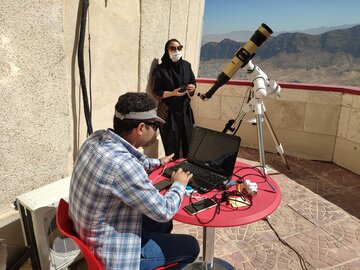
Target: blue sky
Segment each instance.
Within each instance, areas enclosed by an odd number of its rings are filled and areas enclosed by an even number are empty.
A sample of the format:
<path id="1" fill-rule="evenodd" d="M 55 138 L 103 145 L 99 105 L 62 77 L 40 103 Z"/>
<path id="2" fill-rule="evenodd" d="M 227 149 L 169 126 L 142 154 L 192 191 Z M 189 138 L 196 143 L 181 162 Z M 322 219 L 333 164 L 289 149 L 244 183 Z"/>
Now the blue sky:
<path id="1" fill-rule="evenodd" d="M 213 34 L 224 33 L 241 30 L 247 30 L 254 31 L 263 23 L 267 24 L 274 32 L 303 30 L 325 26 L 326 27 L 336 26 L 350 24 L 360 24 L 360 0 L 257 0 L 253 1 L 235 0 L 205 0 L 205 9 L 203 29 L 203 34 Z"/>

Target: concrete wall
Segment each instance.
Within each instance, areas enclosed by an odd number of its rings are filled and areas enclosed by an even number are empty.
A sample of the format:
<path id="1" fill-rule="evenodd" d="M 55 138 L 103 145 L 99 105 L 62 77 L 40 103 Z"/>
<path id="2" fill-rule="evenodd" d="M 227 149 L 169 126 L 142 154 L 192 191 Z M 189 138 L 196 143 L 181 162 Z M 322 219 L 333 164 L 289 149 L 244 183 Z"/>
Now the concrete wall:
<path id="1" fill-rule="evenodd" d="M 57 179 L 62 178 L 68 174 L 71 155 L 71 123 L 70 92 L 67 86 L 66 74 L 67 72 L 65 56 L 62 5 L 62 1 L 8 1 L 2 0 L 0 6 L 0 117 L 1 121 L 0 136 L 0 184 L 1 188 L 0 209 L 4 207 L 9 208 L 16 196 Z"/>
<path id="2" fill-rule="evenodd" d="M 334 157 L 333 159 L 335 163 L 352 171 L 356 172 L 360 174 L 360 107 L 360 95 L 344 94 L 341 105 L 341 110 L 338 129 L 336 143 L 334 151 Z"/>
<path id="3" fill-rule="evenodd" d="M 0 11 L 0 114 L 2 126 L 0 130 L 0 183 L 1 187 L 0 206 L 0 228 L 14 221 L 13 215 L 19 215 L 10 206 L 17 196 L 26 192 L 70 175 L 75 157 L 79 148 L 86 137 L 86 129 L 78 71 L 77 54 L 80 17 L 79 6 L 82 1 L 64 0 L 40 1 L 29 0 L 21 1 L 9 1 L 1 0 Z M 99 1 L 91 0 L 87 20 L 84 55 L 87 84 L 89 92 L 91 79 L 92 117 L 94 130 L 111 127 L 115 104 L 119 95 L 129 91 L 150 91 L 149 75 L 154 66 L 163 54 L 165 41 L 173 37 L 178 38 L 185 45 L 184 58 L 192 63 L 195 74 L 198 70 L 204 6 L 204 0 L 145 0 Z M 162 152 L 162 145 L 158 143 L 145 152 L 155 155 Z M 89 62 L 89 43 L 91 56 L 91 73 Z"/>
<path id="4" fill-rule="evenodd" d="M 282 145 L 286 155 L 307 159 L 331 161 L 360 175 L 360 95 L 344 94 L 340 91 L 324 91 L 323 87 L 318 86 L 318 91 L 312 87 L 308 89 L 299 89 L 288 87 L 283 87 L 279 96 L 269 96 L 262 99 L 265 106 L 267 115 L 275 134 Z M 234 83 L 225 85 L 218 90 L 210 100 L 204 101 L 198 98 L 193 100 L 193 105 L 197 125 L 211 128 L 222 131 L 228 120 L 234 119 L 239 115 L 243 102 L 247 97 L 247 85 Z M 255 114 L 250 110 L 245 116 L 237 133 L 242 139 L 242 146 L 258 149 L 257 128 L 247 121 L 255 118 Z M 263 144 L 265 151 L 276 152 L 275 142 L 272 138 L 268 127 L 263 123 L 262 128 L 264 135 Z M 212 83 L 200 83 L 199 92 L 204 93 L 208 91 Z"/>

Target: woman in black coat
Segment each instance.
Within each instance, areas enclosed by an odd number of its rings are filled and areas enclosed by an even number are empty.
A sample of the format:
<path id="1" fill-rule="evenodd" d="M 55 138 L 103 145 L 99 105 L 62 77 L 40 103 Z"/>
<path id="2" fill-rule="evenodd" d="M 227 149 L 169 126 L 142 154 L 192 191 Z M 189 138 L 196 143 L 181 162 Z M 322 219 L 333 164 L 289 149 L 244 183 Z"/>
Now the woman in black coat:
<path id="1" fill-rule="evenodd" d="M 196 80 L 190 63 L 182 59 L 182 51 L 183 47 L 177 39 L 171 39 L 165 43 L 165 52 L 161 59 L 163 61 L 154 69 L 154 93 L 160 100 L 158 107 L 158 115 L 164 118 L 167 123 L 160 127 L 160 132 L 166 155 L 175 154 L 174 157 L 175 160 L 181 157 L 187 157 L 191 135 L 194 124 L 194 119 L 192 110 L 190 104 L 190 96 L 194 95 L 196 87 Z"/>

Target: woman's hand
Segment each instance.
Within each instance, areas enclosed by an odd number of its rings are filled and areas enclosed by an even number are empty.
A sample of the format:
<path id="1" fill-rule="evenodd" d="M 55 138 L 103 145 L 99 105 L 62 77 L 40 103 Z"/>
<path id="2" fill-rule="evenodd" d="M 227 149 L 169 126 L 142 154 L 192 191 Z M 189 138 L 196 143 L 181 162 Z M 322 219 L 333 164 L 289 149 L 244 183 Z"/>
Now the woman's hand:
<path id="1" fill-rule="evenodd" d="M 180 87 L 176 89 L 172 92 L 173 94 L 173 96 L 183 96 L 188 92 L 186 91 L 184 91 L 180 88 L 182 87 Z M 185 89 L 187 90 L 187 88 Z"/>
<path id="2" fill-rule="evenodd" d="M 194 95 L 196 88 L 197 87 L 193 84 L 188 84 L 186 88 L 186 90 L 189 96 L 192 97 Z"/>
<path id="3" fill-rule="evenodd" d="M 180 87 L 178 88 L 177 88 L 172 91 L 164 91 L 162 98 L 166 98 L 178 96 L 179 97 L 184 96 L 187 92 L 188 91 L 181 92 L 181 87 Z"/>
<path id="4" fill-rule="evenodd" d="M 197 87 L 193 84 L 188 84 L 186 88 L 187 92 L 190 93 L 194 92 L 196 88 Z"/>
<path id="5" fill-rule="evenodd" d="M 181 87 L 177 88 L 172 91 L 164 91 L 162 98 L 175 97 L 180 97 L 185 95 L 188 94 L 193 97 L 196 86 L 193 84 L 188 84 L 185 89 L 185 91 L 182 90 Z"/>

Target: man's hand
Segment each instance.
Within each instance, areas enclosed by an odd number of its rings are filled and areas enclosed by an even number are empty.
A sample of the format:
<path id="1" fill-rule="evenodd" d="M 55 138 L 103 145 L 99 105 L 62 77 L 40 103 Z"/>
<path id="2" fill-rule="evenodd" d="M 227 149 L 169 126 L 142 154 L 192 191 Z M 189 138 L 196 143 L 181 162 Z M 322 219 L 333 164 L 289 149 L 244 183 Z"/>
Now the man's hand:
<path id="1" fill-rule="evenodd" d="M 172 173 L 171 181 L 172 179 L 173 183 L 174 181 L 178 181 L 185 187 L 186 187 L 189 181 L 193 176 L 193 174 L 192 173 L 183 171 L 180 167 L 177 171 Z"/>
<path id="2" fill-rule="evenodd" d="M 171 161 L 172 161 L 173 156 L 174 158 L 174 153 L 171 154 L 171 155 L 163 157 L 159 159 L 161 163 L 161 166 L 165 165 Z"/>

